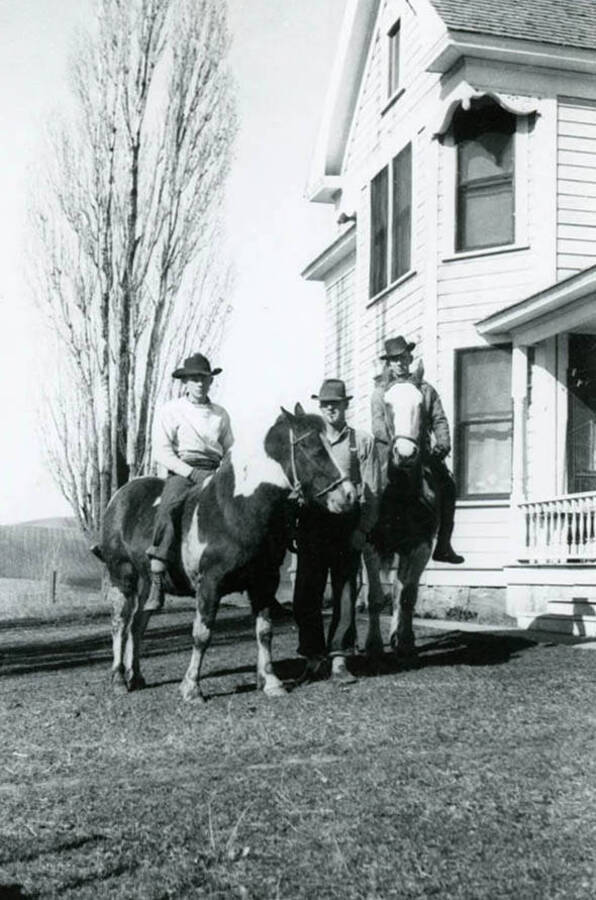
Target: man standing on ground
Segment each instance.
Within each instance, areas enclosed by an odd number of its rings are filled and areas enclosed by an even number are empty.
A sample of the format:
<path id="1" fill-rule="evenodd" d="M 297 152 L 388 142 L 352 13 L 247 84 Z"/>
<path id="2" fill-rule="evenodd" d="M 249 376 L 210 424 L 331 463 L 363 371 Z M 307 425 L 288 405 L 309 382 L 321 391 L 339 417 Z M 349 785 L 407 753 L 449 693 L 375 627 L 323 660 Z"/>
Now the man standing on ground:
<path id="1" fill-rule="evenodd" d="M 183 395 L 164 404 L 155 419 L 153 433 L 153 458 L 166 468 L 168 473 L 157 511 L 152 544 L 147 553 L 151 561 L 151 588 L 145 607 L 146 611 L 160 609 L 164 601 L 164 576 L 168 563 L 174 561 L 177 550 L 177 529 L 180 510 L 190 490 L 194 487 L 200 487 L 208 476 L 218 468 L 224 455 L 234 443 L 229 416 L 224 408 L 210 401 L 209 392 L 214 376 L 222 372 L 220 368 L 211 369 L 209 360 L 199 352 L 184 360 L 184 365 L 173 372 L 172 377 L 181 380 L 185 387 Z"/>
<path id="2" fill-rule="evenodd" d="M 353 653 L 356 645 L 355 609 L 357 592 L 357 579 L 362 549 L 376 520 L 380 479 L 380 470 L 372 436 L 347 426 L 346 413 L 351 396 L 346 395 L 345 383 L 339 379 L 326 379 L 317 395 L 311 395 L 317 400 L 325 426 L 324 437 L 340 470 L 356 487 L 358 498 L 353 510 L 344 514 L 333 514 L 317 507 L 303 508 L 300 513 L 297 537 L 297 567 L 294 596 L 294 613 L 299 632 L 298 652 L 308 660 L 301 681 L 312 681 L 325 677 L 327 653 L 332 660 L 332 679 L 339 683 L 349 683 L 356 680 L 346 667 L 346 657 Z M 322 612 L 323 596 L 329 573 L 331 577 L 333 604 L 332 617 L 326 642 Z"/>
<path id="3" fill-rule="evenodd" d="M 373 391 L 371 402 L 372 429 L 374 437 L 379 445 L 379 453 L 386 462 L 393 437 L 390 420 L 384 397 L 387 390 L 395 383 L 411 381 L 419 388 L 423 398 L 423 414 L 421 446 L 424 463 L 429 465 L 438 490 L 439 500 L 439 527 L 433 557 L 435 561 L 457 564 L 464 563 L 464 558 L 455 552 L 450 542 L 454 526 L 456 495 L 455 481 L 444 461 L 451 451 L 451 442 L 448 422 L 439 395 L 433 386 L 411 374 L 412 352 L 416 343 L 406 341 L 403 335 L 385 340 L 385 353 L 379 358 L 386 362 L 386 370 Z M 431 447 L 431 434 L 435 441 Z"/>

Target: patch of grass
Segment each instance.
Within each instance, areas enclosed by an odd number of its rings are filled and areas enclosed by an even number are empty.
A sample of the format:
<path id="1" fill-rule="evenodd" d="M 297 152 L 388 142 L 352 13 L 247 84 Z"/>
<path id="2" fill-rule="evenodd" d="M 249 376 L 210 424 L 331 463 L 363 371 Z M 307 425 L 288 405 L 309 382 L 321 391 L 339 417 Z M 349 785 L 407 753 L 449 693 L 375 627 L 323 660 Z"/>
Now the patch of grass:
<path id="1" fill-rule="evenodd" d="M 186 705 L 178 699 L 177 684 L 188 662 L 189 633 L 184 649 L 144 659 L 148 690 L 118 698 L 108 689 L 107 664 L 2 678 L 0 700 L 3 728 L 0 734 L 0 883 L 19 883 L 30 897 L 98 898 L 301 898 L 487 900 L 498 898 L 591 900 L 595 893 L 593 839 L 596 822 L 596 787 L 591 770 L 596 746 L 593 726 L 593 654 L 566 647 L 541 647 L 522 637 L 457 632 L 418 636 L 424 648 L 417 667 L 400 670 L 387 657 L 378 676 L 358 661 L 359 683 L 345 690 L 324 682 L 297 689 L 281 700 L 269 701 L 254 690 L 254 636 L 246 610 L 222 609 L 213 648 L 206 661 L 206 704 Z M 276 629 L 278 669 L 286 678 L 298 674 L 295 628 L 285 623 Z M 169 637 L 159 616 L 148 634 L 148 649 Z M 170 618 L 190 631 L 189 615 Z"/>

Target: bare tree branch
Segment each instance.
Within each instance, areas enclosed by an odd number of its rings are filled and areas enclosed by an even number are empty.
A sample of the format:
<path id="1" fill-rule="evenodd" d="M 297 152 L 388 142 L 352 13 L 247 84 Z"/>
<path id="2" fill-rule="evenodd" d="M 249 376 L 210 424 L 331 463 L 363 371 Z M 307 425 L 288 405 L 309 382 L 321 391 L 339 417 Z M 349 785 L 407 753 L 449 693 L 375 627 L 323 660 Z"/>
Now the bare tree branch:
<path id="1" fill-rule="evenodd" d="M 236 126 L 232 86 L 226 62 L 229 41 L 225 0 L 96 0 L 94 28 L 78 36 L 70 67 L 74 114 L 54 126 L 49 137 L 51 159 L 31 206 L 31 231 L 35 244 L 35 295 L 60 348 L 56 386 L 42 403 L 46 454 L 52 474 L 85 531 L 98 530 L 108 498 L 125 480 L 148 469 L 150 458 L 150 427 L 156 400 L 166 392 L 166 373 L 192 348 L 216 353 L 229 308 L 230 273 L 224 257 L 218 217 Z"/>

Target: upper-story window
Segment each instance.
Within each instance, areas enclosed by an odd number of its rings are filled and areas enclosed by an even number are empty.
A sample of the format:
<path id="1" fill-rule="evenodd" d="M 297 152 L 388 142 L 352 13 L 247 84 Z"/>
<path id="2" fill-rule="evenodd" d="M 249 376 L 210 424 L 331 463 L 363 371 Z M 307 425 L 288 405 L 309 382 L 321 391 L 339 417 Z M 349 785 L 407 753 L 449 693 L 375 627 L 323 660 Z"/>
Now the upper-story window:
<path id="1" fill-rule="evenodd" d="M 387 96 L 391 97 L 398 91 L 400 84 L 400 34 L 401 28 L 399 19 L 388 32 L 388 75 Z"/>
<path id="2" fill-rule="evenodd" d="M 515 243 L 514 142 L 516 127 L 516 117 L 493 102 L 469 111 L 458 110 L 453 119 L 453 134 L 457 152 L 456 251 L 473 250 Z"/>
<path id="3" fill-rule="evenodd" d="M 411 144 L 407 144 L 397 156 L 374 177 L 371 183 L 371 234 L 369 296 L 373 297 L 407 272 L 411 268 L 412 194 L 412 153 Z"/>

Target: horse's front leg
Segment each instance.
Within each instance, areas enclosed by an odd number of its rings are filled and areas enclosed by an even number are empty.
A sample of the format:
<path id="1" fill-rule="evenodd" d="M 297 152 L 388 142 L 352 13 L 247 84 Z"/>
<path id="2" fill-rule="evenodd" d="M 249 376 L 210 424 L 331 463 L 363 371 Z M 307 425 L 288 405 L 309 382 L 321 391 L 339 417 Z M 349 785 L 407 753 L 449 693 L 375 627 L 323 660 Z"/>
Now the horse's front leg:
<path id="1" fill-rule="evenodd" d="M 189 665 L 180 686 L 181 695 L 185 701 L 205 700 L 200 687 L 200 673 L 203 659 L 211 641 L 213 627 L 219 602 L 219 596 L 216 584 L 212 579 L 203 578 L 198 583 L 196 598 L 196 611 L 193 626 L 193 647 Z"/>
<path id="2" fill-rule="evenodd" d="M 416 651 L 413 624 L 413 618 L 418 595 L 419 581 L 430 556 L 430 544 L 422 543 L 409 553 L 401 555 L 397 573 L 397 580 L 399 588 L 399 604 L 394 608 L 397 615 L 394 632 L 392 623 L 392 632 L 391 643 L 398 655 L 407 658 L 416 656 Z"/>
<path id="3" fill-rule="evenodd" d="M 367 575 L 368 585 L 368 596 L 367 600 L 368 614 L 368 629 L 365 644 L 365 653 L 370 658 L 380 657 L 383 653 L 383 644 L 380 621 L 380 616 L 384 603 L 384 596 L 381 583 L 379 555 L 374 547 L 367 543 L 364 548 L 362 556 Z"/>

